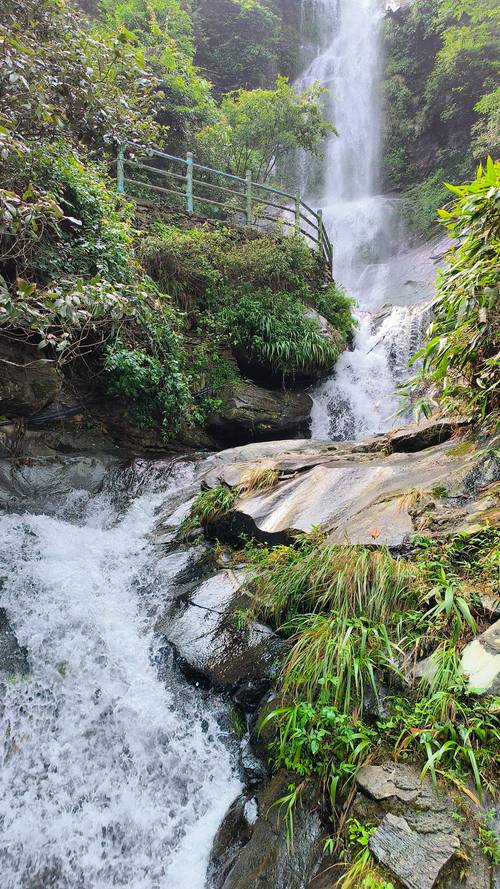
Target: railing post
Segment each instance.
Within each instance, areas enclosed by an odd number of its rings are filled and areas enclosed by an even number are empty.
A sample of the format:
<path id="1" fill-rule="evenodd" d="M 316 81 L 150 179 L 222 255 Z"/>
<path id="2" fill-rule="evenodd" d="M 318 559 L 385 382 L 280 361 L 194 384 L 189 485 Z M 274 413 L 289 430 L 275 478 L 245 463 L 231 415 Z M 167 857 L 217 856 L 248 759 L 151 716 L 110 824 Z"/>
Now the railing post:
<path id="1" fill-rule="evenodd" d="M 117 158 L 117 193 L 125 193 L 125 177 L 124 173 L 125 151 L 125 147 L 126 147 L 124 143 L 120 143 L 118 147 Z"/>
<path id="2" fill-rule="evenodd" d="M 298 236 L 300 233 L 300 213 L 301 199 L 300 194 L 296 194 L 295 199 L 295 231 Z"/>
<path id="3" fill-rule="evenodd" d="M 188 213 L 193 213 L 193 156 L 192 152 L 188 152 L 186 158 L 187 162 L 186 175 L 186 209 Z"/>
<path id="4" fill-rule="evenodd" d="M 251 171 L 246 171 L 246 222 L 248 226 L 252 225 L 253 215 L 252 175 Z"/>
<path id="5" fill-rule="evenodd" d="M 322 209 L 318 209 L 317 213 L 318 221 L 318 248 L 320 253 L 322 253 L 323 235 L 323 213 Z"/>

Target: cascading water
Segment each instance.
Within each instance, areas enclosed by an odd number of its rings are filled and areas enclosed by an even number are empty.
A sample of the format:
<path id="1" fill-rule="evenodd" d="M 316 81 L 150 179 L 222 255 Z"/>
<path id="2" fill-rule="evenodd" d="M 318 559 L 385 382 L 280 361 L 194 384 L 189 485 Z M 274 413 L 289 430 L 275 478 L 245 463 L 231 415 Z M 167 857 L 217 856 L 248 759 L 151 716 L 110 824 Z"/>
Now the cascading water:
<path id="1" fill-rule="evenodd" d="M 155 621 L 175 591 L 175 576 L 187 566 L 188 553 L 157 546 L 145 536 L 154 526 L 158 508 L 184 500 L 194 472 L 190 464 L 178 464 L 165 490 L 154 473 L 152 483 L 123 502 L 123 489 L 131 480 L 114 475 L 108 491 L 94 496 L 79 490 L 57 500 L 55 507 L 48 499 L 31 504 L 25 514 L 13 513 L 0 518 L 0 581 L 2 600 L 19 641 L 29 650 L 30 675 L 0 681 L 1 690 L 0 865 L 2 889 L 203 889 L 212 839 L 223 815 L 240 788 L 226 709 L 217 698 L 190 687 L 163 652 L 154 631 Z"/>
<path id="2" fill-rule="evenodd" d="M 317 204 L 323 207 L 325 222 L 334 244 L 334 272 L 336 280 L 357 301 L 359 325 L 352 352 L 346 352 L 338 362 L 334 376 L 326 381 L 313 393 L 312 436 L 316 438 L 353 439 L 390 427 L 397 405 L 395 386 L 405 377 L 407 360 L 417 346 L 422 327 L 422 309 L 414 304 L 430 298 L 434 269 L 427 247 L 411 249 L 404 243 L 404 233 L 399 219 L 397 199 L 379 194 L 382 138 L 381 73 L 381 25 L 385 4 L 379 0 L 303 0 L 303 26 L 314 29 L 317 36 L 314 56 L 298 84 L 303 85 L 317 81 L 328 88 L 327 113 L 339 133 L 327 141 L 320 186 L 314 184 L 318 179 L 317 171 L 303 170 L 303 188 Z M 388 304 L 394 306 L 380 321 L 373 312 Z"/>

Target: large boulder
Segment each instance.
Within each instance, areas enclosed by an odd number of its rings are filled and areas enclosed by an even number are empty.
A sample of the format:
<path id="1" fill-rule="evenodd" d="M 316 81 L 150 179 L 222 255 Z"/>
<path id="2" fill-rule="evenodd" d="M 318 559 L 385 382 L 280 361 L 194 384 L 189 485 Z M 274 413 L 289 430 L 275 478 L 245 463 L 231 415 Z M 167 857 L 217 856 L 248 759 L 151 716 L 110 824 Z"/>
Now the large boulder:
<path id="1" fill-rule="evenodd" d="M 178 662 L 186 674 L 199 679 L 216 688 L 230 693 L 235 701 L 244 711 L 253 712 L 267 692 L 288 650 L 287 643 L 276 635 L 269 627 L 254 621 L 242 624 L 241 619 L 249 603 L 241 589 L 244 579 L 243 573 L 226 569 L 204 580 L 186 596 L 182 596 L 172 607 L 158 628 L 174 647 Z"/>
<path id="2" fill-rule="evenodd" d="M 481 694 L 489 694 L 496 695 L 500 694 L 500 620 L 497 620 L 494 624 L 474 640 L 466 646 L 462 655 L 461 668 L 468 678 L 468 683 L 471 691 Z"/>
<path id="3" fill-rule="evenodd" d="M 301 436 L 307 432 L 310 420 L 312 401 L 306 393 L 264 389 L 246 380 L 225 385 L 218 394 L 222 402 L 221 407 L 209 417 L 207 424 L 210 432 L 221 442 L 235 444 L 286 437 Z"/>
<path id="4" fill-rule="evenodd" d="M 208 459 L 200 471 L 200 478 L 211 487 L 221 482 L 237 487 L 249 470 L 271 469 L 278 473 L 279 481 L 272 488 L 252 491 L 239 496 L 232 511 L 217 520 L 212 533 L 220 539 L 235 542 L 244 534 L 272 544 L 284 542 L 295 532 L 309 532 L 317 525 L 328 534 L 330 542 L 388 546 L 395 549 L 401 548 L 416 530 L 444 533 L 476 527 L 485 516 L 494 525 L 495 507 L 491 494 L 483 490 L 489 483 L 480 465 L 486 458 L 472 448 L 459 446 L 452 440 L 416 452 L 392 452 L 393 436 L 376 436 L 364 442 L 347 442 L 291 441 L 256 444 L 230 449 Z"/>

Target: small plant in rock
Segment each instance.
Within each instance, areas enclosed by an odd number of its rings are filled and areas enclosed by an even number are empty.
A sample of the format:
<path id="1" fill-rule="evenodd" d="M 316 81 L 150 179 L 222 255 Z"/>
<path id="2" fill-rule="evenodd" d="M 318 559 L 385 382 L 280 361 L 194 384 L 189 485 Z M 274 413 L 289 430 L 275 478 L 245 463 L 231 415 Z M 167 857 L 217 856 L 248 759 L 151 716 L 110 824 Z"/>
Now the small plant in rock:
<path id="1" fill-rule="evenodd" d="M 479 826 L 478 831 L 479 842 L 481 850 L 487 855 L 494 867 L 500 866 L 500 840 L 497 832 L 494 828 L 489 826 L 491 822 L 495 820 L 497 814 L 494 808 L 484 813 L 482 818 L 482 822 Z"/>
<path id="2" fill-rule="evenodd" d="M 273 469 L 264 467 L 253 467 L 244 472 L 239 483 L 238 487 L 240 494 L 249 494 L 253 492 L 257 492 L 267 490 L 275 486 L 279 480 L 279 472 Z"/>
<path id="3" fill-rule="evenodd" d="M 231 510 L 237 498 L 237 493 L 227 485 L 222 483 L 214 487 L 202 490 L 195 499 L 192 505 L 189 516 L 185 519 L 181 526 L 180 531 L 182 537 L 194 529 L 200 527 L 204 528 L 218 518 Z"/>

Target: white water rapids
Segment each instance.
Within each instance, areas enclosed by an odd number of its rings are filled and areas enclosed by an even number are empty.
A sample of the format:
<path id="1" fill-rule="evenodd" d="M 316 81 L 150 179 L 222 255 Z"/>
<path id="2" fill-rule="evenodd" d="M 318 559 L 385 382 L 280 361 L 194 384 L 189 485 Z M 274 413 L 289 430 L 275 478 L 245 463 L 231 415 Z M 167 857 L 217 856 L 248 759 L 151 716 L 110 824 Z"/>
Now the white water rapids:
<path id="1" fill-rule="evenodd" d="M 346 351 L 337 364 L 334 375 L 313 391 L 312 438 L 360 438 L 393 426 L 398 405 L 395 386 L 407 376 L 407 361 L 418 345 L 424 324 L 422 305 L 431 297 L 435 268 L 428 245 L 411 249 L 405 241 L 405 234 L 400 221 L 398 199 L 380 193 L 380 166 L 383 112 L 381 94 L 381 27 L 385 3 L 377 0 L 302 0 L 303 32 L 313 29 L 315 46 L 308 45 L 312 60 L 299 81 L 299 87 L 316 81 L 328 88 L 327 115 L 339 133 L 328 139 L 321 173 L 303 166 L 303 188 L 310 193 L 309 201 L 323 208 L 325 221 L 333 243 L 335 280 L 358 302 L 357 314 L 359 325 L 352 351 Z M 391 310 L 379 312 L 387 304 Z"/>
<path id="2" fill-rule="evenodd" d="M 28 677 L 7 678 L 0 695 L 1 736 L 0 811 L 0 868 L 2 889 L 203 889 L 213 835 L 240 786 L 226 708 L 217 698 L 190 687 L 170 661 L 163 665 L 161 645 L 152 628 L 174 589 L 175 577 L 189 559 L 187 552 L 164 549 L 147 540 L 160 506 L 177 506 L 192 479 L 192 466 L 179 464 L 165 487 L 159 474 L 151 485 L 118 501 L 112 484 L 100 495 L 74 490 L 44 514 L 48 500 L 30 504 L 28 510 L 0 517 L 0 581 L 3 602 L 20 644 L 27 646 L 31 672 Z"/>

